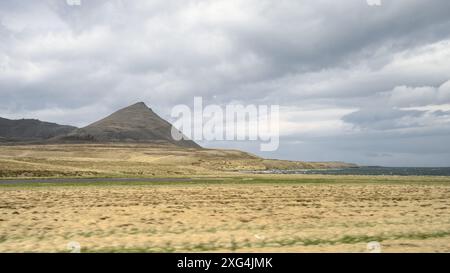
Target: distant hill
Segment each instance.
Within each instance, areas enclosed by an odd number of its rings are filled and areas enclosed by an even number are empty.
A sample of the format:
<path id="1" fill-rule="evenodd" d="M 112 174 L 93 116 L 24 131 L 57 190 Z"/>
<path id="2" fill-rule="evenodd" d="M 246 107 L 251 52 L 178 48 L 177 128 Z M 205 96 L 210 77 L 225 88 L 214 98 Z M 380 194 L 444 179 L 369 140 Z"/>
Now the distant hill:
<path id="1" fill-rule="evenodd" d="M 192 140 L 175 141 L 171 136 L 172 125 L 168 122 L 160 117 L 149 108 L 143 102 L 139 102 L 118 111 L 103 119 L 93 123 L 83 128 L 77 129 L 63 136 L 53 138 L 52 141 L 61 142 L 94 142 L 98 143 L 115 142 L 150 143 L 173 144 L 177 146 L 192 148 L 202 148 Z"/>
<path id="2" fill-rule="evenodd" d="M 54 123 L 45 122 L 34 119 L 27 119 L 13 120 L 2 118 L 0 118 L 0 142 L 9 142 L 32 141 L 37 141 L 49 139 L 57 136 L 67 134 L 77 128 L 72 126 L 61 125 Z"/>

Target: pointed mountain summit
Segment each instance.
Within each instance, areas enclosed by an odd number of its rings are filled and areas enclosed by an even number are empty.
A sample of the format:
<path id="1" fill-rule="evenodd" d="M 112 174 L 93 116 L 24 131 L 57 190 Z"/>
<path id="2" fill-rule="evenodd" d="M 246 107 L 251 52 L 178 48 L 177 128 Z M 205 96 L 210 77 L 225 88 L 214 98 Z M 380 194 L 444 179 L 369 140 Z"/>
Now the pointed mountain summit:
<path id="1" fill-rule="evenodd" d="M 160 117 L 149 108 L 143 102 L 139 102 L 118 111 L 101 120 L 93 123 L 83 128 L 78 129 L 56 140 L 63 141 L 98 142 L 122 142 L 157 143 L 170 143 L 179 146 L 190 148 L 200 148 L 200 146 L 193 141 L 189 140 L 183 140 L 177 141 L 173 139 L 171 134 L 172 126 L 170 123 Z"/>

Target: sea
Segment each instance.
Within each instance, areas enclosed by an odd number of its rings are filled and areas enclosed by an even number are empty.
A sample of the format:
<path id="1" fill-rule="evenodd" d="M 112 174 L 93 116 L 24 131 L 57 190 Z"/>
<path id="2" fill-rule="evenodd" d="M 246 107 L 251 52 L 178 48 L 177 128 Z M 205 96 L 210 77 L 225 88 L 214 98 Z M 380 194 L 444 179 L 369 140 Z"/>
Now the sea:
<path id="1" fill-rule="evenodd" d="M 337 169 L 313 169 L 291 170 L 270 170 L 257 172 L 259 173 L 294 174 L 308 174 L 341 175 L 366 175 L 385 176 L 389 175 L 404 176 L 450 176 L 450 167 L 391 167 L 369 166 L 365 166 L 361 167 L 357 167 Z"/>

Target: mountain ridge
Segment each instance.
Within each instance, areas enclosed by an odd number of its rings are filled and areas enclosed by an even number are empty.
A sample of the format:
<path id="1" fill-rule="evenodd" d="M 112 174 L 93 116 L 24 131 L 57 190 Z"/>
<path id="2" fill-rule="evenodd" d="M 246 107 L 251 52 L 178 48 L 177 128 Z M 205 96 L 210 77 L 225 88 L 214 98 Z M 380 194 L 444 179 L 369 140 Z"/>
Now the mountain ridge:
<path id="1" fill-rule="evenodd" d="M 41 121 L 37 119 L 17 119 L 17 120 L 2 118 L 0 116 L 0 142 L 6 142 L 10 141 L 12 142 L 31 141 L 44 140 L 73 131 L 77 127 L 66 125 L 62 125 L 54 123 L 49 122 Z"/>
<path id="2" fill-rule="evenodd" d="M 76 129 L 66 135 L 55 137 L 50 141 L 59 142 L 57 141 L 68 142 L 78 141 L 81 142 L 132 142 L 143 143 L 148 142 L 168 144 L 189 148 L 202 148 L 192 140 L 183 139 L 179 141 L 172 139 L 172 125 L 167 121 L 163 119 L 143 102 L 139 102 L 118 110 L 104 118 L 92 123 L 85 127 Z"/>

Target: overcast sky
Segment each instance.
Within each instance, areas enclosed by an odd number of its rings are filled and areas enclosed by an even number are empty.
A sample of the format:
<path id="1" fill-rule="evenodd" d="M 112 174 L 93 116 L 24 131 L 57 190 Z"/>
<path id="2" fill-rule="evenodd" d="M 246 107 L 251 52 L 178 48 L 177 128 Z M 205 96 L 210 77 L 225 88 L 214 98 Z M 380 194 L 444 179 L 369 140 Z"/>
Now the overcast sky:
<path id="1" fill-rule="evenodd" d="M 312 161 L 337 160 L 370 165 L 403 166 L 450 166 L 450 0 L 382 0 L 382 6 L 369 6 L 365 0 L 328 1 L 272 0 L 209 1 L 83 0 L 81 6 L 71 6 L 64 0 L 0 0 L 0 116 L 8 118 L 33 118 L 65 124 L 84 126 L 128 104 L 142 101 L 169 121 L 172 106 L 179 104 L 192 105 L 194 96 L 202 96 L 206 103 L 280 104 L 281 110 L 281 145 L 277 152 L 260 153 L 258 143 L 201 143 L 207 146 L 238 148 L 268 157 Z"/>

